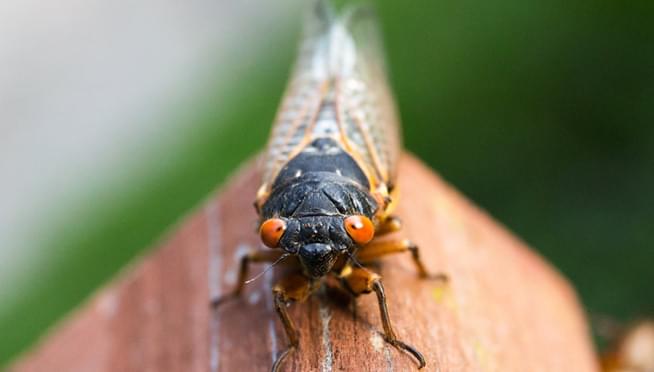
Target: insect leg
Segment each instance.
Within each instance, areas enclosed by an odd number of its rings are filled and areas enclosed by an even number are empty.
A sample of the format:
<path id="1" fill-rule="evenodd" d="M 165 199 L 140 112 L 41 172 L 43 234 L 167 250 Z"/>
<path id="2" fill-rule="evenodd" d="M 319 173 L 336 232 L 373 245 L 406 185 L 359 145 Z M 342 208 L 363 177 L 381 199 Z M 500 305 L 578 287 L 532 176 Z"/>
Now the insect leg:
<path id="1" fill-rule="evenodd" d="M 405 343 L 397 338 L 394 332 L 389 315 L 383 286 L 380 279 L 372 281 L 372 288 L 375 292 L 377 297 L 385 335 L 387 341 L 396 347 L 413 355 L 419 361 L 419 369 L 422 369 L 426 364 L 425 360 L 422 354 L 412 346 Z"/>
<path id="2" fill-rule="evenodd" d="M 250 262 L 251 263 L 274 262 L 284 253 L 280 250 L 259 250 L 250 252 L 242 257 L 240 263 L 238 280 L 235 289 L 229 293 L 212 300 L 211 305 L 215 308 L 228 300 L 236 298 L 241 294 L 246 281 Z"/>
<path id="3" fill-rule="evenodd" d="M 373 241 L 360 249 L 357 253 L 357 259 L 363 262 L 367 262 L 388 254 L 406 252 L 410 252 L 420 278 L 428 278 L 446 281 L 448 277 L 443 274 L 430 275 L 427 270 L 420 256 L 418 247 L 408 239 L 400 239 L 402 240 L 378 241 L 373 240 Z"/>
<path id="4" fill-rule="evenodd" d="M 396 216 L 389 216 L 381 222 L 377 229 L 375 233 L 376 236 L 380 236 L 391 233 L 399 231 L 402 227 L 402 223 L 400 219 Z"/>
<path id="5" fill-rule="evenodd" d="M 346 287 L 355 295 L 366 293 L 370 293 L 374 291 L 377 296 L 384 333 L 384 336 L 387 342 L 401 350 L 410 353 L 419 363 L 419 369 L 423 368 L 426 364 L 425 360 L 422 354 L 412 346 L 405 343 L 397 338 L 392 325 L 388 311 L 384 289 L 379 275 L 364 268 L 353 268 L 346 276 L 342 278 Z"/>
<path id="6" fill-rule="evenodd" d="M 273 288 L 275 312 L 276 311 L 283 325 L 289 342 L 286 350 L 279 354 L 272 367 L 272 372 L 278 372 L 288 355 L 299 346 L 299 333 L 294 323 L 287 312 L 287 305 L 291 302 L 298 301 L 303 302 L 311 293 L 312 287 L 307 278 L 300 274 L 293 274 L 281 279 Z"/>

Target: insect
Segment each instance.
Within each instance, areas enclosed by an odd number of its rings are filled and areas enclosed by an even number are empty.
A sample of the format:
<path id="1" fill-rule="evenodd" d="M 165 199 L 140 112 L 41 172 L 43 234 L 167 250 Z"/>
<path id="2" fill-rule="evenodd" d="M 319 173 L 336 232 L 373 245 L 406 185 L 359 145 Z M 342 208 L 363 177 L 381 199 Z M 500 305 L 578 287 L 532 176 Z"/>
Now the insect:
<path id="1" fill-rule="evenodd" d="M 250 263 L 287 261 L 295 269 L 273 286 L 274 306 L 288 337 L 288 347 L 278 356 L 271 369 L 278 372 L 286 357 L 300 345 L 298 331 L 287 311 L 287 304 L 305 301 L 330 276 L 337 278 L 341 285 L 354 296 L 374 292 L 377 298 L 386 342 L 414 356 L 421 369 L 426 363 L 423 355 L 412 346 L 398 339 L 392 325 L 381 276 L 367 268 L 366 264 L 384 255 L 401 252 L 410 252 L 421 279 L 429 277 L 415 244 L 408 240 L 380 240 L 376 238 L 401 229 L 401 221 L 392 214 L 396 199 L 396 174 L 400 145 L 400 133 L 393 100 L 387 85 L 374 14 L 369 8 L 349 8 L 338 14 L 326 2 L 318 1 L 308 17 L 295 68 L 274 124 L 267 149 L 262 159 L 263 175 L 262 184 L 256 195 L 255 206 L 259 216 L 259 234 L 266 247 L 242 257 L 237 287 L 233 292 L 213 302 L 216 306 L 228 299 L 241 295 Z"/>

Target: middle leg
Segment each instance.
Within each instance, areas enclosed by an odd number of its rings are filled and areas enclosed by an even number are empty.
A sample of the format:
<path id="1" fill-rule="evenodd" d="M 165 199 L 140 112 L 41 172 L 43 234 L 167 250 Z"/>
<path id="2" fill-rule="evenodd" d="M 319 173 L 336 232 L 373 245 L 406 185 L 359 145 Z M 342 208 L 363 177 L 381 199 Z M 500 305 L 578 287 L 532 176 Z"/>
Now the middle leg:
<path id="1" fill-rule="evenodd" d="M 442 274 L 432 275 L 429 274 L 420 256 L 419 248 L 414 243 L 407 239 L 402 239 L 398 240 L 391 240 L 377 241 L 375 240 L 359 249 L 355 257 L 363 263 L 369 262 L 387 254 L 406 252 L 410 252 L 420 278 L 428 278 L 442 280 L 447 280 L 446 276 Z"/>

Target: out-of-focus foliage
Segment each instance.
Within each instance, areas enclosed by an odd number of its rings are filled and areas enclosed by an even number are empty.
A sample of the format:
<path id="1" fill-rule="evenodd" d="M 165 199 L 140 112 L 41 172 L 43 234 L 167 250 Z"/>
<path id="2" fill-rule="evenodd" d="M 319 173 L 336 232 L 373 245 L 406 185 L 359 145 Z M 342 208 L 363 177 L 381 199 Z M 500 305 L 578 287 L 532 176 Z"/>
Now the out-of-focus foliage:
<path id="1" fill-rule="evenodd" d="M 444 176 L 544 254 L 575 283 L 589 311 L 629 317 L 654 310 L 654 296 L 649 295 L 654 278 L 654 166 L 654 46 L 654 5 L 650 2 L 576 1 L 504 1 L 498 2 L 440 2 L 410 6 L 405 3 L 388 1 L 382 7 L 387 43 L 398 100 L 403 115 L 407 146 L 440 171 Z"/>
<path id="2" fill-rule="evenodd" d="M 573 281 L 589 311 L 624 318 L 654 312 L 654 296 L 650 296 L 654 275 L 654 24 L 654 3 L 648 1 L 476 0 L 407 2 L 387 0 L 378 3 L 393 83 L 404 124 L 406 145 L 462 191 L 536 248 Z M 230 108 L 228 117 L 214 115 L 213 107 L 192 107 L 195 131 L 182 148 L 161 148 L 161 169 L 155 179 L 135 179 L 135 184 L 116 195 L 108 195 L 93 207 L 62 217 L 60 234 L 55 233 L 46 246 L 62 252 L 52 271 L 1 321 L 0 361 L 7 360 L 139 252 L 153 243 L 172 223 L 199 202 L 241 162 L 263 146 L 293 58 L 295 35 L 287 35 L 288 42 L 262 48 L 265 63 L 256 64 L 241 76 L 228 102 L 215 103 Z"/>

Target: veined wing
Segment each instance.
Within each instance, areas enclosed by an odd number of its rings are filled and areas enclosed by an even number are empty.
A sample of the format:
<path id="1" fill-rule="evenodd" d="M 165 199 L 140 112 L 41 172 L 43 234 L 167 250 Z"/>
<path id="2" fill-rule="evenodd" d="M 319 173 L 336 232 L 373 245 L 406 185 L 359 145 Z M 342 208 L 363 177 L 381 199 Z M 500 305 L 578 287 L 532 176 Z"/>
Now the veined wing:
<path id="1" fill-rule="evenodd" d="M 263 162 L 263 191 L 267 191 L 281 168 L 315 138 L 332 137 L 344 147 L 357 161 L 370 180 L 371 188 L 387 187 L 392 189 L 395 179 L 397 158 L 399 154 L 400 136 L 394 103 L 386 81 L 384 62 L 374 14 L 367 8 L 351 8 L 337 17 L 323 2 L 319 2 L 306 23 L 304 35 L 292 77 L 276 118 Z"/>

